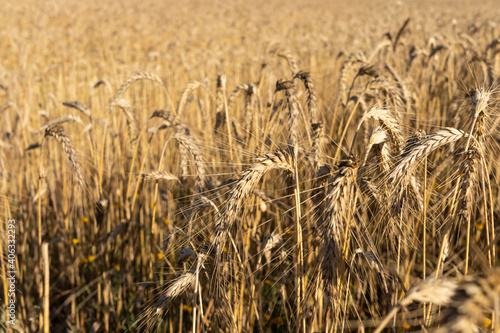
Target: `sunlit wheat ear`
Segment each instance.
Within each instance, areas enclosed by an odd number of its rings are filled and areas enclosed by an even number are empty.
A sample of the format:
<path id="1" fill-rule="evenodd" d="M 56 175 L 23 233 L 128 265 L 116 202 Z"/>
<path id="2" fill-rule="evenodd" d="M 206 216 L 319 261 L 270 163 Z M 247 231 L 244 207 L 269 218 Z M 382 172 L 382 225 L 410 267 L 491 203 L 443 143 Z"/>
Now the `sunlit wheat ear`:
<path id="1" fill-rule="evenodd" d="M 293 53 L 289 50 L 281 50 L 277 52 L 278 56 L 286 59 L 288 63 L 290 69 L 292 73 L 292 77 L 296 75 L 297 72 L 298 74 L 299 68 L 298 63 L 296 58 Z"/>
<path id="2" fill-rule="evenodd" d="M 481 142 L 485 133 L 484 120 L 488 106 L 491 94 L 491 91 L 482 88 L 478 88 L 475 92 L 471 99 L 471 111 L 473 118 L 471 133 L 476 138 Z"/>
<path id="3" fill-rule="evenodd" d="M 182 172 L 183 176 L 185 176 L 189 173 L 188 170 L 189 159 L 188 154 L 192 156 L 195 172 L 195 186 L 198 192 L 202 191 L 207 185 L 211 189 L 213 186 L 207 177 L 206 166 L 204 158 L 197 144 L 191 135 L 189 129 L 174 115 L 172 113 L 165 110 L 156 110 L 150 118 L 159 118 L 163 119 L 166 127 L 174 127 L 175 132 L 174 137 L 179 143 L 180 156 Z"/>
<path id="4" fill-rule="evenodd" d="M 420 161 L 425 157 L 438 148 L 450 143 L 455 142 L 465 137 L 468 137 L 468 134 L 460 130 L 453 128 L 444 128 L 434 133 L 428 134 L 421 140 L 415 144 L 406 147 L 399 157 L 399 162 L 389 174 L 388 179 L 389 183 L 396 183 L 406 175 L 410 175 Z"/>
<path id="5" fill-rule="evenodd" d="M 284 90 L 286 95 L 287 100 L 289 109 L 289 122 L 288 126 L 289 130 L 289 145 L 295 148 L 295 154 L 297 153 L 296 145 L 298 141 L 298 135 L 299 137 L 298 128 L 298 123 L 300 108 L 296 95 L 295 87 L 292 81 L 288 81 L 283 79 L 276 82 L 276 91 Z"/>
<path id="6" fill-rule="evenodd" d="M 180 97 L 178 103 L 176 111 L 177 116 L 181 116 L 187 103 L 188 99 L 192 92 L 200 86 L 200 82 L 196 81 L 191 81 L 193 82 L 189 82 L 182 92 Z"/>
<path id="7" fill-rule="evenodd" d="M 465 153 L 466 157 L 463 164 L 459 186 L 460 190 L 459 203 L 459 214 L 465 219 L 470 215 L 476 191 L 479 175 L 481 169 L 480 165 L 484 148 L 483 144 L 485 129 L 485 120 L 486 112 L 490 98 L 491 92 L 479 87 L 471 97 L 471 113 L 472 117 L 471 134 L 471 138 L 476 138 L 477 142 L 469 140 Z"/>
<path id="8" fill-rule="evenodd" d="M 65 153 L 71 167 L 74 173 L 77 182 L 83 189 L 85 186 L 85 181 L 82 170 L 80 165 L 79 156 L 70 138 L 64 133 L 64 129 L 58 125 L 54 127 L 50 127 L 45 130 L 45 137 L 53 137 L 59 142 Z"/>
<path id="9" fill-rule="evenodd" d="M 368 157 L 374 146 L 380 147 L 376 150 L 379 154 L 381 159 L 380 163 L 382 171 L 388 171 L 389 167 L 390 167 L 389 162 L 390 157 L 388 149 L 386 144 L 388 139 L 388 134 L 386 130 L 383 126 L 375 126 L 370 135 L 363 159 L 359 171 L 359 177 L 363 177 Z"/>
<path id="10" fill-rule="evenodd" d="M 254 186 L 262 177 L 267 172 L 274 169 L 280 169 L 293 172 L 294 168 L 294 161 L 292 155 L 288 152 L 284 150 L 278 150 L 274 152 L 266 154 L 258 159 L 250 168 L 243 172 L 243 174 L 233 187 L 230 192 L 226 200 L 226 204 L 217 217 L 215 234 L 211 246 L 216 250 L 218 262 L 222 256 L 222 248 L 226 240 L 231 228 L 236 220 L 244 199 L 252 192 Z M 234 320 L 232 316 L 226 317 L 233 313 L 227 298 L 226 289 L 224 285 L 215 285 L 216 299 L 224 306 L 219 309 L 224 312 L 219 315 L 230 328 L 235 326 Z M 215 281 L 221 281 L 223 271 L 217 267 L 217 262 L 215 268 Z M 199 265 L 203 265 L 203 261 L 199 259 L 200 261 Z"/>
<path id="11" fill-rule="evenodd" d="M 423 204 L 423 199 L 420 193 L 420 182 L 417 176 L 412 172 L 399 179 L 398 186 L 392 187 L 390 207 L 391 217 L 400 217 L 400 214 L 404 207 L 409 206 L 408 203 L 416 203 L 411 206 L 418 208 L 420 212 Z M 419 130 L 406 140 L 405 144 L 401 151 L 401 156 L 410 152 L 414 147 L 418 143 L 426 136 L 425 131 Z M 391 218 L 391 222 L 394 222 Z M 413 197 L 409 196 L 413 195 Z"/>
<path id="12" fill-rule="evenodd" d="M 226 200 L 226 204 L 221 211 L 220 216 L 216 222 L 216 232 L 212 243 L 216 248 L 220 248 L 225 241 L 228 233 L 235 221 L 243 201 L 252 191 L 256 183 L 269 171 L 275 169 L 280 169 L 290 172 L 294 172 L 294 163 L 293 156 L 286 150 L 281 149 L 272 153 L 268 153 L 263 156 L 258 158 L 256 162 L 248 169 L 244 171 L 242 175 L 231 190 Z"/>
<path id="13" fill-rule="evenodd" d="M 196 269 L 191 269 L 191 270 L 183 274 L 172 282 L 170 286 L 166 290 L 162 292 L 158 300 L 154 304 L 152 308 L 153 315 L 158 315 L 168 310 L 172 300 L 194 286 L 196 278 Z"/>
<path id="14" fill-rule="evenodd" d="M 319 117 L 317 103 L 317 96 L 315 90 L 314 82 L 309 72 L 301 71 L 294 76 L 301 80 L 304 84 L 306 90 L 307 96 L 307 105 L 308 111 L 310 115 L 310 121 L 311 125 L 319 123 Z"/>
<path id="15" fill-rule="evenodd" d="M 110 112 L 116 107 L 118 102 L 125 91 L 135 82 L 141 80 L 148 80 L 153 81 L 159 83 L 163 88 L 164 86 L 163 82 L 156 74 L 147 72 L 138 72 L 129 77 L 126 81 L 123 82 L 115 94 L 111 101 L 109 105 L 108 110 Z"/>
<path id="16" fill-rule="evenodd" d="M 478 332 L 480 322 L 484 320 L 484 315 L 489 311 L 493 310 L 498 311 L 498 303 L 500 300 L 500 270 L 489 271 L 484 276 L 467 276 L 461 280 L 457 279 L 452 280 L 444 278 L 435 279 L 433 278 L 425 280 L 415 287 L 410 290 L 405 298 L 389 313 L 374 333 L 380 333 L 396 313 L 400 309 L 409 305 L 413 302 L 431 303 L 444 307 L 442 321 L 441 319 L 440 328 L 435 332 L 440 333 L 450 332 L 455 333 L 463 333 Z"/>
<path id="17" fill-rule="evenodd" d="M 359 177 L 358 175 L 357 183 L 360 190 L 360 191 L 366 195 L 371 198 L 381 206 L 384 204 L 382 193 L 376 185 L 365 177 Z"/>
<path id="18" fill-rule="evenodd" d="M 206 197 L 206 196 L 199 194 L 194 201 L 193 201 L 186 214 L 188 234 L 190 238 L 192 235 L 193 221 L 195 216 L 197 212 L 205 208 L 209 207 L 213 209 L 219 215 L 219 209 L 217 205 L 211 200 Z"/>
<path id="19" fill-rule="evenodd" d="M 500 272 L 498 269 L 489 272 L 482 276 L 466 276 L 463 281 L 459 283 L 451 300 L 446 304 L 447 308 L 443 311 L 444 315 L 441 328 L 437 331 L 440 333 L 449 332 L 456 333 L 477 332 L 484 323 L 485 315 L 493 309 L 498 317 L 498 306 L 500 299 Z"/>
<path id="20" fill-rule="evenodd" d="M 199 193 L 207 186 L 212 187 L 207 177 L 206 168 L 204 159 L 198 146 L 194 140 L 191 136 L 181 132 L 179 132 L 174 135 L 174 137 L 179 143 L 185 151 L 189 152 L 193 160 L 195 171 L 195 186 Z M 186 156 L 181 156 L 181 159 L 186 160 Z M 183 154 L 180 155 L 185 155 L 185 153 Z"/>
<path id="21" fill-rule="evenodd" d="M 323 123 L 319 122 L 321 123 L 316 123 L 311 125 L 312 139 L 312 144 L 310 153 L 311 159 L 313 162 L 313 168 L 316 172 L 322 164 L 323 165 L 322 153 L 324 140 L 323 139 L 324 127 Z"/>
<path id="22" fill-rule="evenodd" d="M 344 229 L 346 222 L 350 217 L 355 206 L 355 184 L 359 165 L 359 161 L 354 158 L 349 159 L 341 162 L 336 175 L 333 179 L 325 199 L 325 209 L 324 220 L 318 220 L 318 227 L 323 235 L 323 246 L 321 266 L 321 273 L 324 285 L 324 293 L 329 307 L 334 307 L 337 303 L 338 299 L 334 298 L 337 280 L 337 268 L 341 259 L 341 253 L 344 242 Z"/>
<path id="23" fill-rule="evenodd" d="M 402 134 L 401 128 L 398 120 L 394 117 L 390 111 L 384 108 L 376 107 L 372 107 L 365 111 L 362 117 L 358 123 L 353 141 L 353 145 L 354 145 L 357 135 L 364 121 L 371 119 L 379 120 L 386 128 L 391 138 L 392 142 L 396 147 L 398 151 L 404 141 Z"/>
<path id="24" fill-rule="evenodd" d="M 478 175 L 480 168 L 481 154 L 480 150 L 475 142 L 470 144 L 469 150 L 465 153 L 466 157 L 462 167 L 462 171 L 459 186 L 460 191 L 459 200 L 459 214 L 462 218 L 467 219 L 471 212 L 473 203 L 475 198 L 476 188 L 478 180 Z"/>
<path id="25" fill-rule="evenodd" d="M 407 296 L 398 303 L 384 319 L 375 331 L 375 333 L 380 333 L 401 308 L 405 308 L 413 302 L 432 303 L 436 305 L 449 305 L 454 296 L 458 285 L 456 281 L 442 278 L 438 279 L 431 279 L 433 278 L 425 280 L 418 285 L 408 291 Z"/>
<path id="26" fill-rule="evenodd" d="M 184 132 L 188 131 L 187 127 L 172 113 L 166 110 L 156 110 L 158 111 L 154 111 L 150 119 L 155 118 L 161 118 L 165 121 L 164 122 L 167 127 L 176 127 L 178 132 L 179 131 L 184 131 Z"/>
<path id="27" fill-rule="evenodd" d="M 307 96 L 307 106 L 310 117 L 310 122 L 312 138 L 312 143 L 310 155 L 313 162 L 314 170 L 316 170 L 322 163 L 321 159 L 322 143 L 323 125 L 319 118 L 319 114 L 317 104 L 317 98 L 315 90 L 314 83 L 309 72 L 301 71 L 295 75 L 295 78 L 298 78 L 303 81 L 306 90 Z"/>
<path id="28" fill-rule="evenodd" d="M 68 107 L 73 108 L 79 111 L 89 118 L 89 119 L 92 118 L 91 112 L 89 108 L 83 103 L 79 101 L 71 101 L 69 102 L 63 102 L 63 105 Z"/>
<path id="29" fill-rule="evenodd" d="M 274 234 L 267 235 L 264 239 L 261 245 L 261 250 L 268 264 L 271 262 L 271 251 L 283 245 L 283 241 L 281 236 L 277 233 L 272 233 Z M 261 266 L 260 265 L 262 256 L 259 256 L 257 267 Z"/>
<path id="30" fill-rule="evenodd" d="M 253 109 L 255 101 L 255 97 L 257 93 L 257 86 L 252 83 L 246 83 L 237 86 L 231 94 L 228 99 L 227 104 L 229 108 L 233 102 L 236 98 L 240 92 L 244 92 L 245 96 L 245 104 L 244 108 L 245 118 L 245 126 L 250 132 L 251 128 L 251 123 L 254 111 Z M 218 120 L 219 127 L 221 121 L 225 121 L 225 119 Z M 251 135 L 251 133 L 248 134 Z"/>
<path id="31" fill-rule="evenodd" d="M 193 288 L 198 278 L 199 283 L 199 277 L 204 268 L 204 265 L 207 259 L 207 253 L 199 253 L 194 264 L 194 267 L 184 273 L 173 281 L 167 289 L 161 293 L 159 298 L 154 304 L 151 309 L 151 314 L 156 315 L 160 315 L 164 312 L 167 311 L 173 300 L 174 299 L 189 289 Z M 185 255 L 194 255 L 192 251 Z"/>
<path id="32" fill-rule="evenodd" d="M 228 106 L 229 107 L 230 107 L 240 92 L 244 92 L 246 96 L 247 95 L 253 95 L 256 91 L 256 86 L 252 83 L 247 83 L 249 84 L 241 84 L 236 87 L 233 91 L 229 97 L 227 102 Z"/>
<path id="33" fill-rule="evenodd" d="M 427 135 L 420 140 L 414 143 L 410 140 L 406 145 L 398 159 L 398 163 L 388 175 L 387 180 L 388 185 L 393 187 L 391 203 L 391 213 L 393 217 L 398 216 L 404 204 L 404 199 L 406 195 L 408 186 L 412 187 L 417 195 L 418 200 L 420 203 L 419 192 L 420 192 L 419 185 L 415 177 L 414 172 L 422 159 L 438 148 L 450 143 L 455 142 L 463 138 L 469 136 L 465 132 L 452 128 L 445 128 L 434 133 Z M 414 140 L 418 139 L 417 135 Z"/>
<path id="34" fill-rule="evenodd" d="M 71 122 L 77 123 L 85 127 L 85 125 L 79 116 L 70 114 L 66 114 L 68 115 L 63 115 L 51 120 L 44 125 L 37 129 L 37 132 L 40 133 L 44 131 L 49 128 L 55 128 L 55 127 L 64 123 Z"/>

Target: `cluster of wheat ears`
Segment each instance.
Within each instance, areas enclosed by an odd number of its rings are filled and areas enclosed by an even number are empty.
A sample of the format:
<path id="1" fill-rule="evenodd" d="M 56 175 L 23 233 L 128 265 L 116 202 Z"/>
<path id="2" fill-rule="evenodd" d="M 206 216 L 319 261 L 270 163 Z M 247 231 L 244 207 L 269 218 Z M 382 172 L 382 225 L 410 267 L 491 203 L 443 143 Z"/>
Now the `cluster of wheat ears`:
<path id="1" fill-rule="evenodd" d="M 152 331 L 169 332 L 365 332 L 400 331 L 459 332 L 500 331 L 500 272 L 497 268 L 500 181 L 498 176 L 500 29 L 493 21 L 452 20 L 445 11 L 435 15 L 446 22 L 443 28 L 422 15 L 397 21 L 397 25 L 353 38 L 354 31 L 342 30 L 354 40 L 352 47 L 341 48 L 347 40 L 331 43 L 332 36 L 289 15 L 290 29 L 301 29 L 307 34 L 294 45 L 274 40 L 258 45 L 263 57 L 245 56 L 259 32 L 254 23 L 273 29 L 273 23 L 228 15 L 222 24 L 218 7 L 209 26 L 248 32 L 248 39 L 217 35 L 232 46 L 230 51 L 215 40 L 202 41 L 188 34 L 166 46 L 168 52 L 185 54 L 163 68 L 161 54 L 151 50 L 145 60 L 137 60 L 133 51 L 154 49 L 155 37 L 117 47 L 111 42 L 109 54 L 95 46 L 134 28 L 125 24 L 107 34 L 94 31 L 90 22 L 83 35 L 53 29 L 49 13 L 38 15 L 40 30 L 17 21 L 15 33 L 0 34 L 0 48 L 17 50 L 17 57 L 6 56 L 0 66 L 0 205 L 3 232 L 8 219 L 17 219 L 17 264 L 16 326 L 0 322 L 0 330 L 50 332 Z M 95 63 L 82 59 L 78 49 L 61 55 L 61 63 L 50 63 L 45 53 L 32 52 L 23 44 L 26 33 L 37 36 L 37 30 L 52 32 L 31 44 L 38 51 L 47 40 L 81 40 Z M 3 264 L 1 318 L 5 318 L 7 302 L 7 267 Z M 54 12 L 81 27 L 83 18 L 61 8 Z M 153 15 L 142 33 L 153 37 L 158 23 Z M 6 232 L 1 233 L 0 256 L 6 257 Z M 117 16 L 126 17 L 127 9 L 112 7 Z M 139 71 L 124 67 L 129 59 Z M 94 70 L 101 62 L 112 69 Z M 207 57 L 200 49 L 213 51 Z"/>

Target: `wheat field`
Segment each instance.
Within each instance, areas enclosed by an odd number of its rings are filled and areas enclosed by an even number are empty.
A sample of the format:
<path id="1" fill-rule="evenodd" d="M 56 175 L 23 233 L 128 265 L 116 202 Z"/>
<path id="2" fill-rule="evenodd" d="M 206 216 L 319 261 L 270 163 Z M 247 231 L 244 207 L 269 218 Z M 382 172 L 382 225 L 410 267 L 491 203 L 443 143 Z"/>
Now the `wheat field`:
<path id="1" fill-rule="evenodd" d="M 497 261 L 500 211 L 500 88 L 500 5 L 497 0 L 419 1 L 325 1 L 175 1 L 134 0 L 108 1 L 4 0 L 0 9 L 0 188 L 1 247 L 0 332 L 500 332 L 500 272 Z"/>

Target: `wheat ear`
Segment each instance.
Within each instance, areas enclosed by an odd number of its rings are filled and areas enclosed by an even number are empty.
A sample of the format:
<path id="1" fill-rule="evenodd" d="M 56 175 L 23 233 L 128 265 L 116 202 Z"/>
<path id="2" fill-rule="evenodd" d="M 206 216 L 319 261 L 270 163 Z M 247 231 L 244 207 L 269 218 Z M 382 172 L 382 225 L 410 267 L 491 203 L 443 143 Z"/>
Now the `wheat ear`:
<path id="1" fill-rule="evenodd" d="M 321 272 L 324 285 L 323 287 L 325 296 L 328 301 L 328 306 L 333 308 L 337 302 L 334 296 L 336 288 L 337 276 L 337 266 L 341 259 L 341 253 L 344 242 L 344 229 L 346 222 L 349 218 L 349 214 L 354 209 L 355 186 L 359 162 L 353 158 L 341 162 L 336 175 L 333 179 L 325 199 L 326 205 L 324 219 L 318 227 L 323 232 L 323 248 L 321 266 Z"/>
<path id="2" fill-rule="evenodd" d="M 256 162 L 248 169 L 244 171 L 242 175 L 231 190 L 226 200 L 226 204 L 222 210 L 219 218 L 216 223 L 216 231 L 213 242 L 214 246 L 219 246 L 223 244 L 231 227 L 236 219 L 237 214 L 242 204 L 243 199 L 247 197 L 252 191 L 256 183 L 269 171 L 275 169 L 280 169 L 292 172 L 294 171 L 294 161 L 292 155 L 286 150 L 280 149 L 272 153 L 268 153 L 263 156 L 258 158 Z"/>
<path id="3" fill-rule="evenodd" d="M 139 72 L 134 74 L 121 84 L 119 88 L 113 97 L 109 105 L 109 112 L 111 112 L 117 104 L 124 92 L 135 82 L 141 80 L 148 80 L 159 83 L 164 88 L 164 83 L 156 74 L 147 72 Z"/>
<path id="4" fill-rule="evenodd" d="M 411 174 L 411 172 L 416 166 L 421 159 L 425 157 L 438 148 L 450 143 L 455 142 L 463 138 L 468 136 L 468 134 L 460 130 L 453 128 L 444 128 L 434 133 L 426 135 L 424 138 L 417 143 L 408 147 L 399 157 L 399 162 L 393 170 L 389 173 L 388 178 L 389 183 L 393 183 L 401 179 L 405 175 Z"/>
<path id="5" fill-rule="evenodd" d="M 80 165 L 79 156 L 70 138 L 64 133 L 64 129 L 58 125 L 54 127 L 50 127 L 45 130 L 45 137 L 54 137 L 61 145 L 72 168 L 76 178 L 77 182 L 82 188 L 85 187 L 85 181 L 82 170 Z"/>

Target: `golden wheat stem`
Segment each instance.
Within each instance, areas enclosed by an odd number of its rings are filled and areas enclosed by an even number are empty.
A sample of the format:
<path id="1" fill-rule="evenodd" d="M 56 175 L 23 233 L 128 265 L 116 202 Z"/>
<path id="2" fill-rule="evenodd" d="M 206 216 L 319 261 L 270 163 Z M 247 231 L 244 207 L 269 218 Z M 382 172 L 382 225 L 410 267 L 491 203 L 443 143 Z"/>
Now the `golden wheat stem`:
<path id="1" fill-rule="evenodd" d="M 297 290 L 297 320 L 299 321 L 301 317 L 302 313 L 302 304 L 301 306 L 302 295 L 305 290 L 303 278 L 303 249 L 302 230 L 300 222 L 301 218 L 300 195 L 298 176 L 298 170 L 297 163 L 295 163 L 295 181 L 294 196 L 295 200 L 296 220 L 297 244 L 297 252 L 298 262 L 296 266 Z M 305 317 L 303 317 L 302 322 L 303 332 L 305 333 L 306 328 L 305 321 Z M 300 322 L 298 322 L 298 328 L 300 328 Z"/>
<path id="2" fill-rule="evenodd" d="M 424 162 L 424 186 L 423 190 L 424 194 L 424 200 L 423 213 L 422 211 L 423 217 L 423 223 L 422 221 L 423 227 L 423 255 L 422 270 L 423 278 L 425 281 L 426 275 L 426 223 L 427 203 L 427 199 L 426 201 L 427 193 L 427 157 L 425 157 Z M 425 314 L 425 310 L 424 308 L 424 312 Z"/>
<path id="3" fill-rule="evenodd" d="M 38 196 L 39 194 L 38 201 L 38 246 L 41 247 L 42 243 L 41 239 L 42 233 L 42 215 L 41 202 L 42 200 L 41 195 L 42 197 L 41 188 L 42 187 L 41 184 L 42 182 L 40 177 L 39 176 L 38 185 Z"/>
<path id="4" fill-rule="evenodd" d="M 192 327 L 192 332 L 194 333 L 196 332 L 197 312 L 197 298 L 199 286 L 199 269 L 196 269 L 195 280 L 195 286 L 193 298 L 193 308 Z M 201 302 L 200 300 L 200 304 L 201 306 Z"/>
<path id="5" fill-rule="evenodd" d="M 50 260 L 48 248 L 49 243 L 43 243 L 42 248 L 43 266 L 44 284 L 43 305 L 44 303 L 43 310 L 43 323 L 44 333 L 49 333 L 50 329 L 50 322 L 49 318 L 50 308 Z"/>
<path id="6" fill-rule="evenodd" d="M 470 220 L 470 216 L 469 214 L 467 221 L 466 247 L 466 253 L 465 262 L 464 275 L 467 275 L 468 271 L 469 261 L 469 257 L 470 239 L 470 226 L 471 222 Z"/>
<path id="7" fill-rule="evenodd" d="M 131 184 L 133 172 L 133 170 L 137 156 L 141 137 L 143 133 L 143 129 L 142 128 L 138 136 L 136 145 L 132 159 L 127 183 L 127 187 L 125 200 L 127 201 L 129 200 Z M 130 214 L 131 212 L 126 213 L 128 214 L 127 219 L 130 219 Z M 149 149 L 149 145 L 148 143 L 148 147 Z"/>

